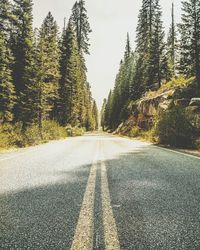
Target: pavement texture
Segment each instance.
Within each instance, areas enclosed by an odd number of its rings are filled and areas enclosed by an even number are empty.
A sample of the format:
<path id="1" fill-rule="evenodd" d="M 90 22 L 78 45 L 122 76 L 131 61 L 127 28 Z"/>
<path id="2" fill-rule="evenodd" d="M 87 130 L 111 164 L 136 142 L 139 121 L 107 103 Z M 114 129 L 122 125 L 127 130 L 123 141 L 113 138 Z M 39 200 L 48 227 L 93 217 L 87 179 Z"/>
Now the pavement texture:
<path id="1" fill-rule="evenodd" d="M 98 134 L 87 134 L 81 137 L 71 138 L 13 152 L 0 154 L 0 249 L 62 249 L 77 250 L 106 249 L 110 250 L 127 249 L 139 250 L 154 249 L 177 249 L 200 250 L 200 158 L 179 152 L 172 151 L 143 142 L 136 141 L 100 133 Z"/>

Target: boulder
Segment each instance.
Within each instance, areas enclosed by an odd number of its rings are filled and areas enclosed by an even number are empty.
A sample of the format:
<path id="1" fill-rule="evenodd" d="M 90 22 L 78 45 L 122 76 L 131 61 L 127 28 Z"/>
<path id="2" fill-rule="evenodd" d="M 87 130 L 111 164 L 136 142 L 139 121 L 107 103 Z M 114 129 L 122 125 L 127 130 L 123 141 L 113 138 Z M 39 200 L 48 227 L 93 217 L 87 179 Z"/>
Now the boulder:
<path id="1" fill-rule="evenodd" d="M 179 99 L 175 100 L 175 104 L 181 107 L 185 108 L 189 106 L 191 99 L 185 98 L 181 98 L 183 99 Z"/>
<path id="2" fill-rule="evenodd" d="M 199 107 L 197 106 L 190 106 L 186 108 L 186 111 L 188 118 L 193 126 L 195 127 L 193 128 L 200 129 L 200 105 Z"/>
<path id="3" fill-rule="evenodd" d="M 192 98 L 189 104 L 189 106 L 195 106 L 200 107 L 200 98 Z"/>

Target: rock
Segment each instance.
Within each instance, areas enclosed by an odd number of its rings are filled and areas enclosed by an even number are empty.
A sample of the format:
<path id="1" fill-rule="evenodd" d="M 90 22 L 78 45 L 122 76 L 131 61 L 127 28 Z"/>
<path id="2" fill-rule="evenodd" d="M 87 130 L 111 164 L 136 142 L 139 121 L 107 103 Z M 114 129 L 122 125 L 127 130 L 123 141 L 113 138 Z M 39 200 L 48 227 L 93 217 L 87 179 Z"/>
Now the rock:
<path id="1" fill-rule="evenodd" d="M 189 104 L 189 106 L 196 106 L 200 107 L 200 98 L 192 98 Z"/>
<path id="2" fill-rule="evenodd" d="M 167 110 L 171 105 L 173 101 L 174 100 L 168 100 L 164 101 L 160 103 L 159 104 L 159 109 L 162 110 Z"/>
<path id="3" fill-rule="evenodd" d="M 199 129 L 200 129 L 200 106 L 190 106 L 186 108 L 186 112 L 189 120 L 194 127 L 194 128 Z"/>
<path id="4" fill-rule="evenodd" d="M 183 99 L 179 99 L 175 100 L 175 104 L 179 106 L 184 108 L 188 106 L 189 106 L 191 99 L 185 98 L 181 98 Z"/>

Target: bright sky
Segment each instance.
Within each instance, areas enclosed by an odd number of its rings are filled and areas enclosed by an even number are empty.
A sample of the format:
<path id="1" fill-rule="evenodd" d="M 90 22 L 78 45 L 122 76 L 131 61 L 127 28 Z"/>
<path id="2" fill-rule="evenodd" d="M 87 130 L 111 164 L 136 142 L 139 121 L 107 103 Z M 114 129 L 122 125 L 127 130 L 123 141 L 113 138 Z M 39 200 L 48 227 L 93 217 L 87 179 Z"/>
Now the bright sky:
<path id="1" fill-rule="evenodd" d="M 107 97 L 109 91 L 114 85 L 115 77 L 119 67 L 119 63 L 123 56 L 126 39 L 126 33 L 129 32 L 132 44 L 134 46 L 136 26 L 137 26 L 138 16 L 139 10 L 141 6 L 142 0 L 86 0 L 86 4 L 88 12 L 89 19 L 93 32 L 90 36 L 91 40 L 91 55 L 87 57 L 88 79 L 92 87 L 93 96 L 96 100 L 100 108 L 103 98 Z M 34 4 L 34 26 L 39 28 L 48 11 L 51 11 L 59 26 L 63 28 L 64 16 L 68 19 L 71 14 L 71 9 L 75 1 L 76 0 L 33 0 Z M 165 27 L 168 29 L 171 21 L 171 0 L 160 0 L 163 10 L 163 19 Z M 181 0 L 175 0 L 176 20 L 179 23 L 181 10 Z"/>

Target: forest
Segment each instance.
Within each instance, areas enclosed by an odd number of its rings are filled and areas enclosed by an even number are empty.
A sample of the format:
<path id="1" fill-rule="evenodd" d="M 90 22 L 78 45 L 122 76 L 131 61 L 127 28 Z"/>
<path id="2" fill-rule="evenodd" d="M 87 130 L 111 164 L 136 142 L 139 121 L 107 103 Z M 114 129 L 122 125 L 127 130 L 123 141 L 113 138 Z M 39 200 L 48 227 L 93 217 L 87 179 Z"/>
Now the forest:
<path id="1" fill-rule="evenodd" d="M 200 94 L 200 0 L 188 0 L 182 1 L 182 10 L 176 10 L 181 12 L 181 22 L 177 24 L 176 20 L 174 3 L 172 3 L 170 28 L 166 35 L 165 29 L 162 19 L 162 9 L 159 0 L 143 0 L 141 8 L 139 12 L 135 43 L 136 45 L 133 51 L 128 33 L 127 40 L 123 59 L 121 60 L 114 87 L 104 101 L 101 113 L 101 122 L 104 130 L 111 131 L 134 137 L 141 136 L 144 138 L 150 138 L 161 143 L 184 147 L 196 143 L 200 145 L 199 141 L 200 133 Z"/>
<path id="2" fill-rule="evenodd" d="M 85 131 L 89 131 L 96 130 L 98 126 L 98 112 L 96 103 L 92 96 L 89 84 L 87 78 L 87 68 L 84 55 L 89 54 L 89 35 L 91 31 L 84 0 L 77 1 L 72 8 L 72 12 L 69 21 L 65 23 L 60 34 L 58 25 L 50 12 L 46 16 L 40 28 L 33 29 L 33 0 L 1 0 L 0 3 L 0 148 L 4 148 L 12 146 L 20 146 L 33 145 L 45 141 L 66 137 L 67 133 L 77 135 L 81 134 Z"/>

